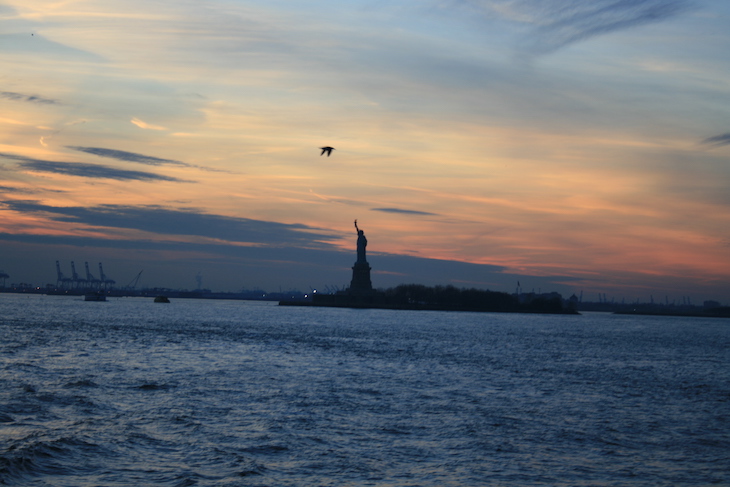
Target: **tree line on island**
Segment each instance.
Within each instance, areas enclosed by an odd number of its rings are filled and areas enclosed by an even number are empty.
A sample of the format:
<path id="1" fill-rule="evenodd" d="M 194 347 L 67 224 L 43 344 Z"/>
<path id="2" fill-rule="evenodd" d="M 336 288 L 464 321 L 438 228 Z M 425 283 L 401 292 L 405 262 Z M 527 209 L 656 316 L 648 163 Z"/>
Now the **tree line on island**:
<path id="1" fill-rule="evenodd" d="M 417 284 L 404 284 L 384 290 L 378 291 L 379 296 L 383 303 L 391 307 L 399 307 L 415 309 L 463 310 L 472 311 L 560 313 L 576 312 L 572 302 L 565 303 L 559 293 L 539 294 L 530 293 L 520 294 L 515 294 L 470 288 L 466 289 L 461 289 L 451 285 L 438 285 L 433 287 Z"/>

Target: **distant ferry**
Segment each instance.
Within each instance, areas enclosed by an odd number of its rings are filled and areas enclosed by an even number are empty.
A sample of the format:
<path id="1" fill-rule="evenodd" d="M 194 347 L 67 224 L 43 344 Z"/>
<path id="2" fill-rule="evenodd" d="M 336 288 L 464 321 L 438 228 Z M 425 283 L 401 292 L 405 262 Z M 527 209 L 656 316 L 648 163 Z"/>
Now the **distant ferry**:
<path id="1" fill-rule="evenodd" d="M 106 296 L 103 294 L 98 292 L 94 292 L 92 293 L 88 293 L 84 295 L 84 301 L 106 301 Z"/>

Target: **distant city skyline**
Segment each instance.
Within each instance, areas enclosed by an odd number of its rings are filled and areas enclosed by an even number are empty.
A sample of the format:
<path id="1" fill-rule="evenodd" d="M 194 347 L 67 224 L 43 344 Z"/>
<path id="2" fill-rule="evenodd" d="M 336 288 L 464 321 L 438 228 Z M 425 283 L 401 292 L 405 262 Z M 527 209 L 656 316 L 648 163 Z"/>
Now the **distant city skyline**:
<path id="1" fill-rule="evenodd" d="M 355 259 L 354 218 L 367 235 L 373 286 L 380 289 L 401 284 L 449 285 L 513 292 L 519 280 L 523 288 L 631 300 L 730 300 L 730 36 L 730 4 L 720 0 L 638 0 L 631 2 L 562 0 L 418 1 L 375 2 L 219 0 L 206 1 L 74 0 L 55 4 L 40 0 L 7 0 L 1 7 L 0 60 L 5 68 L 0 79 L 0 266 L 10 282 L 55 283 L 55 263 L 104 263 L 105 273 L 121 285 L 143 271 L 145 286 L 194 288 L 198 274 L 212 290 L 316 288 L 347 285 Z M 322 147 L 336 148 L 323 158 Z"/>
<path id="2" fill-rule="evenodd" d="M 214 292 L 228 292 L 232 293 L 260 290 L 273 293 L 290 291 L 332 293 L 348 288 L 349 282 L 337 282 L 316 286 L 293 286 L 286 283 L 267 286 L 254 285 L 226 288 L 202 285 L 205 276 L 200 272 L 190 277 L 189 282 L 181 282 L 167 285 L 147 284 L 147 282 L 160 282 L 160 278 L 145 273 L 145 269 L 141 269 L 133 275 L 128 275 L 129 269 L 125 269 L 124 279 L 118 282 L 105 272 L 88 271 L 92 281 L 87 280 L 87 265 L 92 269 L 97 269 L 104 263 L 97 263 L 69 261 L 65 263 L 58 262 L 57 274 L 42 282 L 32 282 L 22 279 L 14 280 L 0 269 L 0 279 L 12 281 L 3 283 L 6 288 L 16 285 L 31 285 L 35 288 L 45 288 L 79 290 L 95 288 L 113 290 L 135 289 L 137 290 L 159 288 L 188 291 L 203 290 Z M 575 292 L 565 285 L 553 282 L 548 279 L 534 281 L 528 276 L 526 281 L 539 287 L 524 287 L 519 280 L 510 288 L 507 280 L 518 276 L 500 274 L 494 281 L 492 287 L 485 287 L 477 283 L 456 279 L 445 281 L 431 282 L 427 270 L 421 269 L 422 273 L 419 281 L 400 282 L 396 276 L 409 274 L 381 272 L 380 275 L 383 285 L 373 286 L 378 289 L 393 288 L 401 284 L 424 284 L 430 286 L 450 285 L 459 288 L 484 288 L 500 292 L 526 294 L 534 293 L 538 294 L 561 293 L 565 300 L 573 295 L 581 301 L 601 303 L 629 303 L 633 302 L 667 304 L 680 306 L 689 304 L 698 306 L 707 301 L 717 301 L 702 296 L 686 295 L 649 295 L 628 298 L 620 293 L 613 295 L 598 293 L 584 296 L 584 291 Z M 397 267 L 401 266 L 413 275 L 417 275 L 413 268 L 421 268 L 426 260 L 416 258 L 410 267 L 404 262 L 397 263 L 400 259 L 390 260 L 386 257 L 386 262 Z M 479 267 L 466 264 L 462 269 L 462 275 L 467 276 L 479 272 Z M 445 268 L 453 266 L 453 262 L 433 262 L 434 267 L 439 264 Z M 72 278 L 74 269 L 78 275 L 76 279 Z"/>

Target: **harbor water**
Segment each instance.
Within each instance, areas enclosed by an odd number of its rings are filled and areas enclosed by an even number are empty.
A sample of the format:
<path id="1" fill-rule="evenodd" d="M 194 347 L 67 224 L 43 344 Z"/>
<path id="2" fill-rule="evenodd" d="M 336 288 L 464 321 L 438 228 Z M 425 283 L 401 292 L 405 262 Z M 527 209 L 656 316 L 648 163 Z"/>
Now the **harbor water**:
<path id="1" fill-rule="evenodd" d="M 111 298 L 105 302 L 84 302 L 82 297 L 0 294 L 0 485 L 67 486 L 633 486 L 730 485 L 730 319 L 629 316 L 593 313 L 578 316 L 431 312 L 284 307 L 266 302 L 179 299 L 167 304 L 154 303 L 152 298 Z"/>

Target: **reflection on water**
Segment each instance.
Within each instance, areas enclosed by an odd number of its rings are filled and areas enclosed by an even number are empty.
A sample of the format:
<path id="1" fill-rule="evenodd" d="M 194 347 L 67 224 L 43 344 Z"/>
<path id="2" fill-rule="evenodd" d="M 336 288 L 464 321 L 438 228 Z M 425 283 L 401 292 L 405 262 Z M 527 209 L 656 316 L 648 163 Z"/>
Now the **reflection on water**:
<path id="1" fill-rule="evenodd" d="M 106 302 L 84 302 L 82 298 L 0 294 L 0 482 L 13 485 L 424 485 L 704 485 L 724 482 L 729 466 L 730 334 L 727 320 L 607 315 L 553 316 L 278 307 L 265 302 L 174 300 L 170 305 L 154 304 L 151 299 L 113 298 Z"/>

